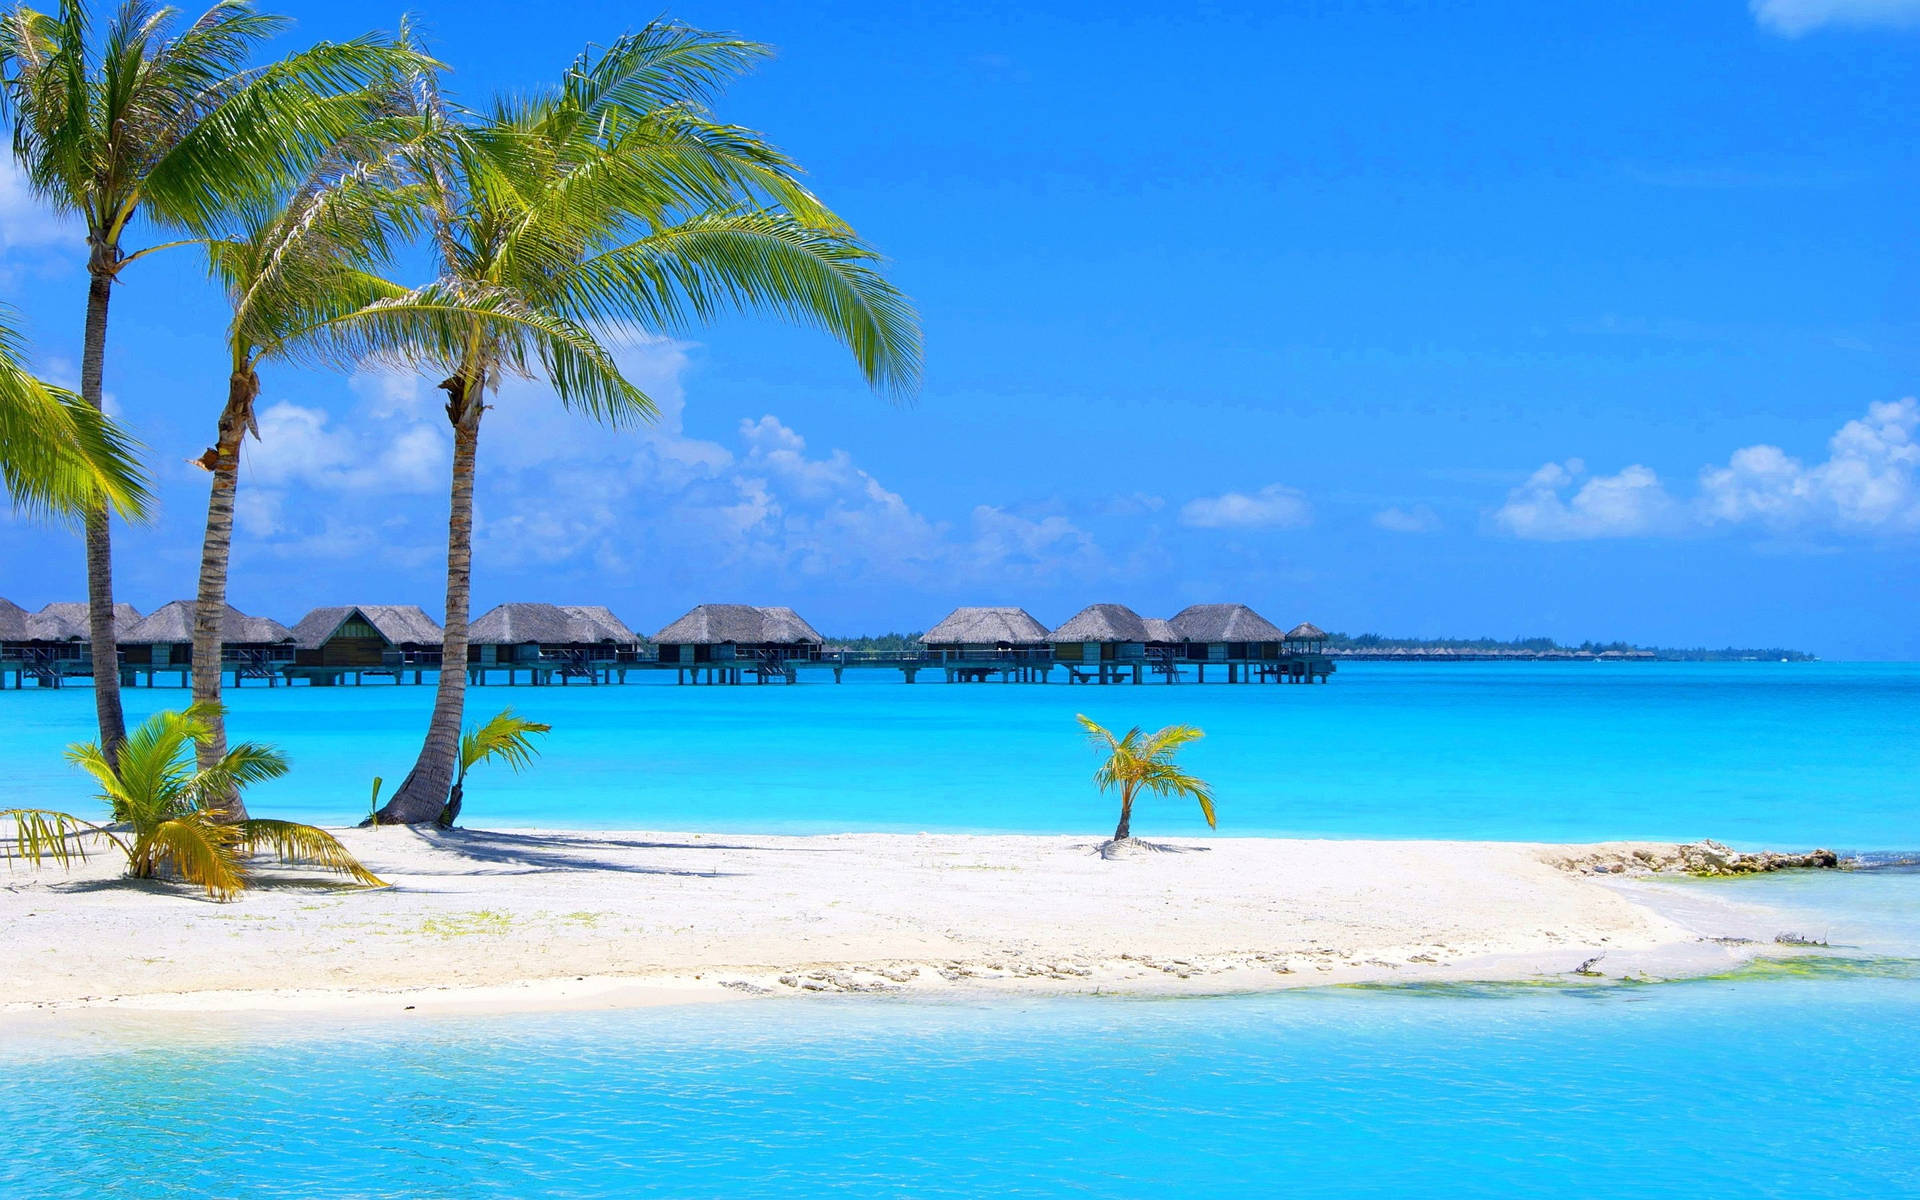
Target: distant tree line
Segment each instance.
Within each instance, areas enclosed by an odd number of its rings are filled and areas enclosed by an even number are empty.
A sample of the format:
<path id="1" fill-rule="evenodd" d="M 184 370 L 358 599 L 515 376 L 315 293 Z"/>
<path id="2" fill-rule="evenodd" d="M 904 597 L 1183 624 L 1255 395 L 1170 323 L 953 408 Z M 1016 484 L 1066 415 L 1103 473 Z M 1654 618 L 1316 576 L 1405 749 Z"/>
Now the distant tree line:
<path id="1" fill-rule="evenodd" d="M 1528 637 L 1501 639 L 1484 636 L 1476 638 L 1435 637 L 1431 638 L 1391 637 L 1375 633 L 1352 635 L 1337 632 L 1329 634 L 1327 646 L 1334 650 L 1448 649 L 1474 651 L 1518 651 L 1532 653 L 1563 652 L 1600 654 L 1611 652 L 1621 653 L 1644 650 L 1665 661 L 1733 661 L 1755 659 L 1799 661 L 1815 661 L 1817 656 L 1805 651 L 1782 648 L 1705 648 L 1643 647 L 1624 641 L 1598 642 L 1588 640 L 1578 644 L 1563 644 L 1550 637 Z"/>

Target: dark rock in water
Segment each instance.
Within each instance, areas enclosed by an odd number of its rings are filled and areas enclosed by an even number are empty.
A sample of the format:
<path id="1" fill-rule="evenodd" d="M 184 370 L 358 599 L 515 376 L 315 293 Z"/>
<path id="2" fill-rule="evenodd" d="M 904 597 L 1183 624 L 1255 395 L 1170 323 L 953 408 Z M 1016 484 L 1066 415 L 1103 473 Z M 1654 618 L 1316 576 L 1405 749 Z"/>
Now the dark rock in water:
<path id="1" fill-rule="evenodd" d="M 1801 854 L 1786 854 L 1768 851 L 1749 853 L 1738 851 L 1712 840 L 1680 846 L 1680 868 L 1690 874 L 1709 876 L 1742 875 L 1793 869 L 1832 869 L 1840 867 L 1839 857 L 1835 851 L 1820 849 Z"/>

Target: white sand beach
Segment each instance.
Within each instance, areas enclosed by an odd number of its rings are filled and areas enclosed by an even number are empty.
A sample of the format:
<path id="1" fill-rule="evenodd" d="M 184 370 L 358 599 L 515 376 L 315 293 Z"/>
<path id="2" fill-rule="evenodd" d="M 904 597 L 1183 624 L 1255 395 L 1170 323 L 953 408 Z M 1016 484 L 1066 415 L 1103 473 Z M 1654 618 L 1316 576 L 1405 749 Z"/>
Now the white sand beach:
<path id="1" fill-rule="evenodd" d="M 1735 963 L 1754 950 L 1702 939 L 1761 932 L 1765 917 L 1700 895 L 1683 910 L 1655 904 L 1663 890 L 1591 871 L 1591 862 L 1626 857 L 1637 847 L 1560 847 L 1512 843 L 1174 839 L 1162 850 L 1103 860 L 1093 838 L 867 834 L 805 837 L 583 832 L 423 832 L 393 828 L 343 831 L 344 841 L 393 886 L 379 890 L 342 889 L 326 878 L 267 869 L 244 900 L 219 905 L 180 885 L 138 884 L 121 878 L 119 857 L 105 852 L 71 870 L 0 868 L 0 1004 L 13 1011 L 75 1007 L 230 1009 L 354 1006 L 519 1009 L 637 1005 L 753 995 L 892 990 L 963 993 L 1005 990 L 1207 993 L 1361 981 L 1522 978 L 1566 973 L 1598 955 L 1603 973 L 1687 973 Z"/>

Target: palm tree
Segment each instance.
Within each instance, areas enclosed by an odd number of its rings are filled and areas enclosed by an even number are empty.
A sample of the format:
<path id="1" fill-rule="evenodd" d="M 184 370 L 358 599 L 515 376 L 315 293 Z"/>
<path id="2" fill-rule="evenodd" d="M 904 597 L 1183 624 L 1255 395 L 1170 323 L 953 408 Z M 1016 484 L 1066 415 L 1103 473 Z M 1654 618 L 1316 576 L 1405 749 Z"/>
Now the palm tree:
<path id="1" fill-rule="evenodd" d="M 144 519 L 151 498 L 135 444 L 114 422 L 70 392 L 43 382 L 26 369 L 26 345 L 11 323 L 13 310 L 0 304 L 0 478 L 16 508 L 37 515 L 74 516 L 104 505 L 132 519 Z"/>
<path id="2" fill-rule="evenodd" d="M 551 725 L 521 718 L 508 708 L 461 736 L 458 768 L 448 801 L 437 823 L 448 829 L 457 821 L 462 806 L 465 778 L 473 767 L 494 759 L 502 761 L 516 774 L 528 767 L 540 749 L 532 740 L 532 735 L 543 735 L 551 731 Z"/>
<path id="3" fill-rule="evenodd" d="M 1117 787 L 1121 798 L 1121 811 L 1113 842 L 1129 840 L 1133 804 L 1141 788 L 1161 796 L 1189 796 L 1196 800 L 1210 829 L 1217 827 L 1212 793 L 1209 785 L 1180 769 L 1173 760 L 1179 748 L 1205 736 L 1198 727 L 1172 724 L 1148 736 L 1137 725 L 1120 738 L 1084 715 L 1076 716 L 1096 750 L 1108 756 L 1094 774 L 1094 782 L 1104 792 Z"/>
<path id="4" fill-rule="evenodd" d="M 55 208 L 77 214 L 86 226 L 88 280 L 80 395 L 96 410 L 101 404 L 108 315 L 113 284 L 128 265 L 167 244 L 126 252 L 122 243 L 137 217 L 161 228 L 203 236 L 241 204 L 285 190 L 311 162 L 313 145 L 327 145 L 360 122 L 352 108 L 325 100 L 361 87 L 411 56 L 376 37 L 319 45 L 263 67 L 248 66 L 261 45 L 289 24 L 285 18 L 258 13 L 246 0 L 222 0 L 190 23 L 179 23 L 177 10 L 131 0 L 117 8 L 97 40 L 88 6 L 81 0 L 63 0 L 53 14 L 20 3 L 0 15 L 0 116 L 12 122 L 15 154 L 35 192 Z M 109 511 L 97 506 L 86 513 L 89 622 L 100 746 L 111 763 L 125 734 L 114 631 Z"/>
<path id="5" fill-rule="evenodd" d="M 379 327 L 392 330 L 401 320 L 389 305 L 407 292 L 374 271 L 410 230 L 410 197 L 394 178 L 395 152 L 410 130 L 409 123 L 379 119 L 327 151 L 302 183 L 277 204 L 246 206 L 229 234 L 203 240 L 210 273 L 226 293 L 233 315 L 226 332 L 228 391 L 216 425 L 215 443 L 197 462 L 212 475 L 193 628 L 193 690 L 195 703 L 208 706 L 209 736 L 197 744 L 200 763 L 206 768 L 226 754 L 226 731 L 221 709 L 221 628 L 226 605 L 235 503 L 243 438 L 258 433 L 254 408 L 261 389 L 259 367 L 266 361 L 310 361 L 341 367 L 340 331 L 375 304 L 383 304 Z M 226 804 L 230 819 L 245 819 L 245 808 L 236 794 Z"/>
<path id="6" fill-rule="evenodd" d="M 248 742 L 234 747 L 210 767 L 197 767 L 190 748 L 208 737 L 208 708 L 199 704 L 182 711 L 162 711 L 145 720 L 124 742 L 117 763 L 109 762 L 98 743 L 71 745 L 66 757 L 96 779 L 114 827 L 103 826 L 63 812 L 41 809 L 0 810 L 16 827 L 10 852 L 37 865 L 49 860 L 65 865 L 86 854 L 85 837 L 103 836 L 126 855 L 130 877 L 150 880 L 169 868 L 216 899 L 229 899 L 247 887 L 251 877 L 245 857 L 266 850 L 284 862 L 317 866 L 370 886 L 385 886 L 327 831 L 299 823 L 273 820 L 226 821 L 220 806 L 223 798 L 250 785 L 285 775 L 288 762 L 273 748 Z"/>
<path id="7" fill-rule="evenodd" d="M 878 256 L 799 184 L 794 164 L 751 131 L 708 121 L 702 105 L 766 52 L 762 46 L 659 21 L 575 62 L 559 88 L 524 100 L 506 101 L 447 143 L 454 152 L 420 167 L 433 195 L 430 221 L 441 277 L 417 299 L 440 297 L 504 318 L 493 323 L 450 320 L 415 361 L 441 372 L 454 439 L 443 652 L 434 709 L 418 761 L 379 816 L 383 823 L 421 823 L 441 816 L 454 784 L 466 684 L 474 474 L 479 430 L 489 395 L 506 376 L 545 377 L 563 405 L 616 426 L 653 417 L 652 402 L 620 374 L 601 332 L 685 330 L 728 310 L 764 312 L 824 330 L 849 347 L 870 385 L 904 395 L 918 383 L 919 327 L 909 304 L 877 271 Z M 416 99 L 428 115 L 447 111 L 424 78 Z"/>

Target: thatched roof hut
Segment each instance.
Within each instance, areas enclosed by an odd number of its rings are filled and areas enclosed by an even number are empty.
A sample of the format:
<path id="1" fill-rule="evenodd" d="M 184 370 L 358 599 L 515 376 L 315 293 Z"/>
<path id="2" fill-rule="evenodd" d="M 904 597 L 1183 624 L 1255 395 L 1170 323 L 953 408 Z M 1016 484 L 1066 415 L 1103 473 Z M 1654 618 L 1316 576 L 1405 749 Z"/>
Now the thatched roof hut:
<path id="1" fill-rule="evenodd" d="M 439 644 L 443 635 L 442 627 L 416 605 L 358 605 L 354 606 L 327 606 L 311 610 L 293 629 L 297 645 L 303 649 L 317 649 L 343 632 L 343 628 L 352 621 L 365 626 L 375 636 L 394 646 Z"/>
<path id="2" fill-rule="evenodd" d="M 790 607 L 730 604 L 705 604 L 697 606 L 655 635 L 661 661 L 695 663 L 737 658 L 742 650 L 753 654 L 799 657 L 817 652 L 825 639 Z"/>
<path id="3" fill-rule="evenodd" d="M 1175 645 L 1181 642 L 1181 638 L 1170 621 L 1162 618 L 1146 617 L 1141 619 L 1148 632 L 1148 644 L 1161 645 Z"/>
<path id="4" fill-rule="evenodd" d="M 1041 647 L 1050 643 L 1049 630 L 1021 607 L 958 607 L 922 635 L 921 642 L 932 649 Z"/>
<path id="5" fill-rule="evenodd" d="M 659 632 L 654 640 L 661 644 L 712 645 L 731 643 L 736 645 L 821 644 L 825 639 L 791 608 L 727 604 L 704 604 L 696 607 Z"/>
<path id="6" fill-rule="evenodd" d="M 428 652 L 439 648 L 443 629 L 416 605 L 351 605 L 314 608 L 293 628 L 297 650 L 296 663 L 311 666 L 383 666 L 390 653 Z"/>
<path id="7" fill-rule="evenodd" d="M 1329 635 L 1310 622 L 1303 622 L 1287 632 L 1286 637 L 1293 640 L 1325 640 Z"/>
<path id="8" fill-rule="evenodd" d="M 1280 629 L 1244 604 L 1201 604 L 1189 606 L 1171 618 L 1170 624 L 1182 642 L 1205 644 L 1230 643 L 1279 643 L 1285 636 Z"/>
<path id="9" fill-rule="evenodd" d="M 529 660 L 549 651 L 591 653 L 600 656 L 632 650 L 640 640 L 608 611 L 596 606 L 564 606 L 542 603 L 515 602 L 498 605 L 474 621 L 469 630 L 470 658 L 481 662 Z M 498 652 L 505 647 L 521 648 L 513 655 Z"/>

